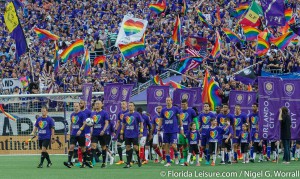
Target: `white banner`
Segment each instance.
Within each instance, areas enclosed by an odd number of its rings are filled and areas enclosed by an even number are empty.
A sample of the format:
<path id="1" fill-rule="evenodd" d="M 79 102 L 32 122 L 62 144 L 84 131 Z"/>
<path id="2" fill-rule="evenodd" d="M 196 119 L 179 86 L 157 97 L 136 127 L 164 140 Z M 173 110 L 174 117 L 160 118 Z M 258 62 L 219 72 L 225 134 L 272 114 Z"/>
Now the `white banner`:
<path id="1" fill-rule="evenodd" d="M 120 28 L 116 42 L 116 46 L 118 46 L 118 44 L 127 44 L 131 42 L 139 41 L 142 38 L 147 26 L 148 22 L 147 20 L 140 19 L 131 17 L 127 15 L 125 15 L 121 24 L 121 28 Z"/>
<path id="2" fill-rule="evenodd" d="M 12 90 L 16 87 L 22 88 L 22 85 L 19 79 L 13 78 L 6 78 L 2 79 L 2 82 L 3 90 L 5 90 L 9 89 L 10 92 L 12 92 Z"/>

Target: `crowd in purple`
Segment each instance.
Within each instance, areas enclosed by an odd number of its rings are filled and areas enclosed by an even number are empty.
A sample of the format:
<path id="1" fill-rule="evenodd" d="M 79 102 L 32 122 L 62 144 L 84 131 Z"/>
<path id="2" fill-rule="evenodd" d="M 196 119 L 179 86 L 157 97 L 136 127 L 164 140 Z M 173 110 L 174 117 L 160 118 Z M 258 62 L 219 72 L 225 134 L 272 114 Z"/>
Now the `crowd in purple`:
<path id="1" fill-rule="evenodd" d="M 113 0 L 109 1 L 101 0 L 96 1 L 78 0 L 73 1 L 63 0 L 30 0 L 24 1 L 24 5 L 18 12 L 19 18 L 22 25 L 30 52 L 17 59 L 15 53 L 16 47 L 5 26 L 3 14 L 6 6 L 1 5 L 0 24 L 0 78 L 20 78 L 26 76 L 30 77 L 29 86 L 26 90 L 19 90 L 28 93 L 39 93 L 40 79 L 49 78 L 54 86 L 54 92 L 81 92 L 81 84 L 85 81 L 94 82 L 94 91 L 103 91 L 103 86 L 107 83 L 115 82 L 132 83 L 136 86 L 147 81 L 157 74 L 163 73 L 173 63 L 185 56 L 185 46 L 183 42 L 179 47 L 172 42 L 171 38 L 176 15 L 180 13 L 182 24 L 183 40 L 192 35 L 208 38 L 207 54 L 205 62 L 198 68 L 188 72 L 181 82 L 186 86 L 201 86 L 204 75 L 204 70 L 207 66 L 223 90 L 225 97 L 231 89 L 245 89 L 245 85 L 233 80 L 232 74 L 248 66 L 261 62 L 255 66 L 255 71 L 259 76 L 262 70 L 269 69 L 277 69 L 281 72 L 296 72 L 300 70 L 299 46 L 289 46 L 283 51 L 278 51 L 274 45 L 264 58 L 255 57 L 255 47 L 248 42 L 234 44 L 221 32 L 223 42 L 221 55 L 217 60 L 209 56 L 215 41 L 215 30 L 226 27 L 236 31 L 241 36 L 242 29 L 237 24 L 238 20 L 230 14 L 239 4 L 249 0 L 186 0 L 188 7 L 188 13 L 184 16 L 181 12 L 182 0 L 166 0 L 167 6 L 166 11 L 157 16 L 149 11 L 148 5 L 157 1 L 131 0 Z M 92 65 L 92 74 L 84 79 L 82 66 L 75 60 L 70 60 L 65 64 L 61 64 L 58 74 L 53 74 L 54 43 L 51 41 L 43 42 L 39 40 L 33 29 L 35 27 L 48 30 L 59 36 L 59 53 L 77 39 L 84 39 L 85 45 L 91 53 L 97 56 L 103 54 L 107 55 L 107 60 L 105 64 Z M 135 17 L 148 20 L 146 35 L 146 53 L 122 62 L 120 51 L 114 46 L 123 16 L 132 13 Z M 206 28 L 199 19 L 195 8 L 200 9 L 204 14 L 208 15 L 213 29 Z M 293 0 L 287 0 L 286 6 L 292 8 L 297 21 L 300 16 L 300 8 L 299 1 Z M 220 6 L 221 22 L 217 21 L 215 17 L 217 6 Z M 278 34 L 277 27 L 268 27 L 276 35 Z M 7 94 L 7 92 L 1 90 L 1 94 Z M 264 24 L 259 29 L 265 29 Z"/>

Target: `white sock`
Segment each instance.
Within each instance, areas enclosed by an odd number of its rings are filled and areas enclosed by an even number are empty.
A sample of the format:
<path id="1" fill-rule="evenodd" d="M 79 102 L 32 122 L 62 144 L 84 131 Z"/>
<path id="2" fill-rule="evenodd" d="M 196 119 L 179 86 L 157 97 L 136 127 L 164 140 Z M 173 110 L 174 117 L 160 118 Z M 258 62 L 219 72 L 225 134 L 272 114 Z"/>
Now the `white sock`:
<path id="1" fill-rule="evenodd" d="M 145 159 L 147 162 L 149 154 L 149 149 L 145 149 Z"/>
<path id="2" fill-rule="evenodd" d="M 273 156 L 275 161 L 277 157 L 276 151 L 273 151 Z"/>
<path id="3" fill-rule="evenodd" d="M 260 153 L 259 160 L 263 160 L 263 154 L 261 154 Z"/>
<path id="4" fill-rule="evenodd" d="M 155 154 L 157 160 L 158 160 L 158 156 L 159 158 L 158 154 Z"/>
<path id="5" fill-rule="evenodd" d="M 296 149 L 296 155 L 294 155 L 298 158 L 299 158 L 300 150 L 300 149 Z"/>
<path id="6" fill-rule="evenodd" d="M 188 164 L 190 161 L 190 159 L 192 154 L 190 153 L 188 153 L 187 160 Z"/>
<path id="7" fill-rule="evenodd" d="M 199 163 L 199 154 L 196 154 L 196 163 Z"/>
<path id="8" fill-rule="evenodd" d="M 246 162 L 246 153 L 241 154 L 243 155 L 243 161 Z"/>
<path id="9" fill-rule="evenodd" d="M 113 157 L 112 156 L 110 152 L 107 152 L 107 154 L 109 157 Z"/>
<path id="10" fill-rule="evenodd" d="M 222 161 L 225 161 L 225 156 L 224 151 L 221 151 Z"/>
<path id="11" fill-rule="evenodd" d="M 232 152 L 230 150 L 228 153 L 228 161 L 231 162 L 231 160 L 232 158 L 231 159 L 232 155 L 231 156 Z"/>
<path id="12" fill-rule="evenodd" d="M 256 156 L 256 152 L 254 152 L 253 155 L 253 160 L 255 160 Z"/>
<path id="13" fill-rule="evenodd" d="M 216 158 L 216 154 L 213 154 L 213 161 L 215 164 Z"/>

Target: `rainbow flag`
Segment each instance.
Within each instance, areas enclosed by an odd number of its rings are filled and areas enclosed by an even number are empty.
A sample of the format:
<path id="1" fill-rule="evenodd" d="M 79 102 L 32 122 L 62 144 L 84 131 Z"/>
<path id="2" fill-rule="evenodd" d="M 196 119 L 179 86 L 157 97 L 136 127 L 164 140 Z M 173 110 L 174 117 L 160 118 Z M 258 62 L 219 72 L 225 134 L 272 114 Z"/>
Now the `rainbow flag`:
<path id="1" fill-rule="evenodd" d="M 202 102 L 204 103 L 208 103 L 209 99 L 208 94 L 208 88 L 209 82 L 211 79 L 209 71 L 206 69 L 205 72 L 205 74 L 203 82 L 203 87 L 202 98 Z"/>
<path id="2" fill-rule="evenodd" d="M 252 91 L 253 91 L 251 84 L 250 83 L 247 87 L 247 91 L 251 92 Z"/>
<path id="3" fill-rule="evenodd" d="M 27 88 L 28 87 L 30 78 L 27 76 L 22 76 L 24 77 L 20 77 L 19 80 L 21 83 L 23 87 L 23 88 Z"/>
<path id="4" fill-rule="evenodd" d="M 84 75 L 87 76 L 91 74 L 91 66 L 89 52 L 88 50 L 85 50 L 84 60 L 85 62 L 85 71 Z"/>
<path id="5" fill-rule="evenodd" d="M 257 37 L 261 31 L 256 28 L 249 26 L 242 26 L 244 33 L 245 37 L 246 35 L 246 40 L 251 41 L 253 41 L 257 39 Z"/>
<path id="6" fill-rule="evenodd" d="M 221 7 L 217 6 L 216 14 L 215 14 L 218 21 L 221 22 L 220 12 L 220 8 Z"/>
<path id="7" fill-rule="evenodd" d="M 39 40 L 43 41 L 50 40 L 48 39 L 53 40 L 55 41 L 59 39 L 59 36 L 56 35 L 51 33 L 52 32 L 43 29 L 35 28 L 34 27 L 34 31 L 37 33 Z"/>
<path id="8" fill-rule="evenodd" d="M 149 9 L 155 13 L 155 14 L 159 14 L 163 12 L 164 11 L 166 7 L 166 4 L 163 0 L 162 3 L 153 4 L 149 4 Z"/>
<path id="9" fill-rule="evenodd" d="M 266 41 L 269 42 L 270 40 L 271 37 L 272 39 L 272 34 L 270 33 L 266 30 L 264 31 L 259 33 L 258 37 L 260 37 Z"/>
<path id="10" fill-rule="evenodd" d="M 243 3 L 241 4 L 236 8 L 235 9 L 235 14 L 233 16 L 236 18 L 240 18 L 246 11 L 249 7 L 249 4 L 247 3 Z"/>
<path id="11" fill-rule="evenodd" d="M 1 103 L 0 105 L 0 111 L 8 118 L 16 122 L 17 119 L 12 115 L 4 111 L 4 109 Z"/>
<path id="12" fill-rule="evenodd" d="M 173 32 L 172 39 L 176 44 L 181 44 L 181 22 L 179 16 L 177 16 Z"/>
<path id="13" fill-rule="evenodd" d="M 241 40 L 236 33 L 235 33 L 229 29 L 228 28 L 224 28 L 221 30 L 223 30 L 230 40 L 236 43 L 240 42 Z"/>
<path id="14" fill-rule="evenodd" d="M 137 56 L 144 53 L 145 51 L 145 42 L 144 44 L 145 34 L 142 39 L 140 41 L 128 43 L 129 44 L 119 44 L 119 48 L 125 59 L 129 59 L 133 57 Z"/>
<path id="15" fill-rule="evenodd" d="M 220 56 L 221 42 L 220 36 L 217 30 L 216 32 L 216 39 L 214 47 L 211 52 L 211 54 L 214 59 L 219 57 Z"/>
<path id="16" fill-rule="evenodd" d="M 285 9 L 284 13 L 286 22 L 287 22 L 292 18 L 293 10 L 290 8 L 286 9 Z"/>
<path id="17" fill-rule="evenodd" d="M 297 36 L 298 35 L 293 32 L 287 32 L 287 33 L 282 35 L 282 36 L 275 38 L 271 38 L 270 41 L 271 43 L 275 44 L 278 48 L 282 50 L 286 47 L 288 46 L 288 45 L 291 41 L 292 40 L 297 37 Z"/>
<path id="18" fill-rule="evenodd" d="M 214 79 L 211 79 L 208 86 L 208 95 L 209 99 L 208 103 L 210 104 L 211 110 L 215 111 L 217 106 L 221 105 L 222 104 L 222 100 L 219 93 L 220 88 L 216 82 L 215 83 Z"/>
<path id="19" fill-rule="evenodd" d="M 118 67 L 121 67 L 123 63 L 125 60 L 123 56 L 123 55 L 120 54 L 120 57 L 118 59 L 117 64 L 118 62 Z"/>
<path id="20" fill-rule="evenodd" d="M 188 57 L 181 59 L 179 64 L 177 68 L 177 71 L 183 74 L 188 71 L 194 68 L 198 67 L 203 60 L 203 58 L 199 57 Z"/>
<path id="21" fill-rule="evenodd" d="M 291 40 L 291 43 L 296 46 L 298 44 L 299 40 L 295 38 L 296 39 Z"/>
<path id="22" fill-rule="evenodd" d="M 106 56 L 102 55 L 103 56 L 99 56 L 94 59 L 94 66 L 96 66 L 98 64 L 102 64 L 106 62 Z"/>
<path id="23" fill-rule="evenodd" d="M 187 14 L 187 10 L 188 10 L 187 4 L 185 0 L 181 1 L 183 2 L 183 7 L 182 5 L 181 14 L 182 12 L 185 16 Z"/>
<path id="24" fill-rule="evenodd" d="M 256 53 L 258 56 L 262 56 L 266 54 L 268 51 L 270 47 L 270 44 L 263 38 L 259 36 L 258 35 L 257 44 Z"/>
<path id="25" fill-rule="evenodd" d="M 56 41 L 54 42 L 55 46 L 54 59 L 54 73 L 57 74 L 59 70 L 59 57 L 58 53 L 59 49 Z"/>
<path id="26" fill-rule="evenodd" d="M 211 25 L 207 22 L 205 17 L 199 9 L 196 9 L 197 12 L 200 20 L 203 24 L 204 25 L 209 28 L 212 29 Z"/>
<path id="27" fill-rule="evenodd" d="M 174 81 L 170 80 L 169 84 L 168 82 L 167 84 L 168 84 L 175 89 L 183 89 L 186 87 Z"/>
<path id="28" fill-rule="evenodd" d="M 288 32 L 288 31 L 292 31 L 290 28 L 289 24 L 287 22 L 284 27 L 283 25 L 280 29 L 281 34 L 284 34 Z"/>
<path id="29" fill-rule="evenodd" d="M 288 22 L 289 25 L 292 24 L 296 23 L 295 17 L 292 17 Z"/>
<path id="30" fill-rule="evenodd" d="M 60 55 L 61 60 L 65 63 L 69 60 L 68 59 L 77 57 L 78 56 L 84 54 L 84 41 L 82 39 L 75 41 L 75 42 L 66 48 Z"/>
<path id="31" fill-rule="evenodd" d="M 164 86 L 164 83 L 163 83 L 161 78 L 160 78 L 159 74 L 158 74 L 154 76 L 153 79 L 154 84 L 159 85 L 160 85 Z"/>

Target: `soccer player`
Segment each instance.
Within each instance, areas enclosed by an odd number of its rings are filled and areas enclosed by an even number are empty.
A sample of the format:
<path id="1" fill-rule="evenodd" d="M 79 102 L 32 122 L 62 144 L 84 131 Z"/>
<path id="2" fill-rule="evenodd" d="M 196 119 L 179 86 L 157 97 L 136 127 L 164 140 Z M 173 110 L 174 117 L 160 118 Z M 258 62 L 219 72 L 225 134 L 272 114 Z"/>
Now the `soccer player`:
<path id="1" fill-rule="evenodd" d="M 159 138 L 163 139 L 162 133 L 158 133 L 157 132 L 158 127 L 159 127 L 161 111 L 162 109 L 162 105 L 161 107 L 160 105 L 156 107 L 156 112 L 157 114 L 152 117 L 152 127 L 151 136 L 153 136 L 153 148 L 156 153 L 160 158 L 160 159 L 163 163 L 165 159 L 165 155 L 162 154 L 159 147 L 160 145 Z M 158 163 L 158 159 L 155 159 L 154 163 Z M 161 128 L 161 132 L 162 132 L 163 128 Z"/>
<path id="2" fill-rule="evenodd" d="M 110 119 L 108 114 L 105 110 L 101 109 L 103 108 L 103 104 L 102 101 L 96 101 L 95 106 L 95 110 L 92 114 L 92 117 L 94 122 L 92 136 L 92 153 L 94 157 L 96 154 L 96 148 L 99 141 L 102 149 L 102 156 L 103 160 L 102 163 L 101 168 L 105 168 L 106 166 L 106 160 L 107 150 L 106 146 L 109 145 L 110 140 L 111 138 L 109 130 Z"/>
<path id="3" fill-rule="evenodd" d="M 50 143 L 52 138 L 54 138 L 54 120 L 50 117 L 48 115 L 48 108 L 44 106 L 41 110 L 42 114 L 42 116 L 37 119 L 32 132 L 30 135 L 34 135 L 35 137 L 37 130 L 38 132 L 38 139 L 39 147 L 42 151 L 41 153 L 41 157 L 40 162 L 37 168 L 43 168 L 43 164 L 45 157 L 47 161 L 47 167 L 50 167 L 52 164 L 50 157 L 47 151 L 47 149 Z"/>
<path id="4" fill-rule="evenodd" d="M 189 152 L 187 157 L 187 161 L 183 164 L 186 166 L 188 166 L 190 161 L 190 159 L 192 155 L 192 153 L 195 153 L 196 155 L 196 166 L 200 166 L 199 159 L 199 147 L 200 135 L 199 131 L 196 130 L 196 124 L 193 122 L 191 122 L 190 125 L 190 129 L 187 133 L 188 142 L 189 144 Z"/>
<path id="5" fill-rule="evenodd" d="M 233 137 L 234 155 L 234 159 L 233 163 L 237 163 L 238 161 L 238 155 L 241 160 L 242 156 L 239 148 L 240 146 L 238 140 L 238 138 L 240 134 L 242 131 L 242 124 L 243 124 L 247 122 L 247 118 L 246 114 L 242 113 L 240 105 L 235 105 L 234 121 L 233 130 Z"/>
<path id="6" fill-rule="evenodd" d="M 248 127 L 248 123 L 244 123 L 243 125 L 242 123 L 242 130 L 239 135 L 239 142 L 241 147 L 241 151 L 243 156 L 243 162 L 242 162 L 243 164 L 248 163 L 249 163 L 248 156 L 248 154 L 249 144 L 251 140 L 250 139 L 250 133 Z"/>
<path id="7" fill-rule="evenodd" d="M 180 110 L 178 107 L 172 106 L 172 98 L 167 96 L 166 101 L 167 106 L 161 110 L 160 121 L 158 129 L 157 129 L 159 134 L 160 133 L 161 127 L 162 125 L 164 129 L 163 136 L 164 150 L 165 148 L 166 154 L 167 164 L 164 166 L 168 167 L 171 166 L 170 148 L 170 144 L 173 149 L 174 149 L 175 155 L 175 163 L 177 164 L 179 163 L 178 159 L 177 142 L 177 138 L 178 128 L 180 125 L 180 132 L 183 136 L 184 132 L 183 131 L 182 120 L 178 120 L 180 116 Z M 179 125 L 178 126 L 178 121 L 179 121 Z"/>
<path id="8" fill-rule="evenodd" d="M 78 102 L 73 104 L 74 108 L 74 112 L 71 114 L 70 119 L 71 117 L 70 134 L 70 146 L 68 154 L 68 162 L 64 162 L 64 165 L 68 167 L 69 168 L 71 168 L 72 165 L 71 162 L 74 152 L 75 145 L 78 141 L 79 146 L 81 149 L 83 156 L 83 160 L 82 164 L 80 168 L 84 168 L 87 166 L 91 168 L 94 167 L 87 162 L 86 161 L 87 156 L 85 144 L 85 134 L 84 132 L 86 124 L 85 120 L 85 116 L 80 110 L 80 106 Z"/>
<path id="9" fill-rule="evenodd" d="M 233 135 L 233 130 L 231 125 L 230 124 L 230 120 L 229 118 L 225 118 L 225 125 L 223 127 L 225 132 L 223 136 L 222 141 L 221 154 L 222 160 L 220 164 L 225 164 L 225 156 L 229 157 L 228 158 L 228 164 L 231 164 L 231 139 Z"/>
<path id="10" fill-rule="evenodd" d="M 208 155 L 210 155 L 208 151 L 207 146 L 208 143 L 206 139 L 207 139 L 206 133 L 207 135 L 207 130 L 210 128 L 211 124 L 210 120 L 213 118 L 215 118 L 215 115 L 211 112 L 210 111 L 210 105 L 208 103 L 204 103 L 203 110 L 203 111 L 199 116 L 199 124 L 202 137 L 201 141 L 200 158 L 200 162 L 202 159 L 203 153 L 205 149 L 205 154 L 207 158 L 211 157 Z M 209 164 L 209 162 L 206 162 L 206 164 Z"/>
<path id="11" fill-rule="evenodd" d="M 120 139 L 120 135 L 119 133 L 123 119 L 125 113 L 129 112 L 129 110 L 127 108 L 127 103 L 126 101 L 122 101 L 121 104 L 121 112 L 118 113 L 117 118 L 117 122 L 115 128 L 115 133 L 118 134 L 117 145 L 117 149 L 120 160 L 115 164 L 119 165 L 124 164 L 122 153 L 122 149 L 121 145 L 125 141 Z"/>
<path id="12" fill-rule="evenodd" d="M 247 122 L 249 125 L 250 123 L 250 132 L 251 136 L 255 136 L 253 134 L 255 133 L 257 128 L 259 119 L 258 110 L 258 104 L 256 103 L 255 102 L 252 106 L 252 113 L 248 115 Z M 253 158 L 253 151 L 254 147 L 255 146 L 251 145 L 250 154 L 251 158 Z M 253 139 L 253 137 L 250 138 Z"/>
<path id="13" fill-rule="evenodd" d="M 133 145 L 133 147 L 136 152 L 136 153 L 138 160 L 138 166 L 141 167 L 141 163 L 139 155 L 139 146 L 138 138 L 143 136 L 143 119 L 139 113 L 135 111 L 135 104 L 131 101 L 128 106 L 129 108 L 129 112 L 124 115 L 124 118 L 122 122 L 122 127 L 120 133 L 120 137 L 123 141 L 125 138 L 126 151 L 127 163 L 124 168 L 131 168 L 131 163 L 133 152 L 133 148 L 132 150 L 131 145 Z"/>
<path id="14" fill-rule="evenodd" d="M 233 116 L 229 111 L 229 107 L 228 104 L 223 104 L 222 107 L 221 113 L 217 115 L 217 121 L 219 125 L 219 126 L 223 127 L 225 125 L 226 127 L 227 123 L 225 121 L 226 118 L 229 118 L 230 120 L 231 125 L 233 125 L 234 121 Z"/>
<path id="15" fill-rule="evenodd" d="M 178 147 L 180 148 L 181 159 L 180 163 L 184 163 L 186 161 L 188 154 L 188 140 L 185 136 L 189 133 L 190 128 L 190 124 L 195 118 L 195 122 L 199 123 L 198 122 L 198 116 L 197 116 L 195 111 L 192 108 L 188 107 L 188 103 L 187 99 L 183 99 L 181 102 L 181 108 L 180 119 L 182 122 L 182 123 L 184 130 L 184 135 L 180 134 L 179 135 Z"/>
<path id="16" fill-rule="evenodd" d="M 139 144 L 140 148 L 139 153 L 140 151 L 140 157 L 143 161 L 142 164 L 146 164 L 148 163 L 149 147 L 149 142 L 145 142 L 149 140 L 147 137 L 149 133 L 148 131 L 151 131 L 151 127 L 150 120 L 149 115 L 148 117 L 145 113 L 144 115 L 143 112 L 142 108 L 138 108 L 137 110 L 140 114 L 143 119 L 143 137 L 140 139 Z"/>

